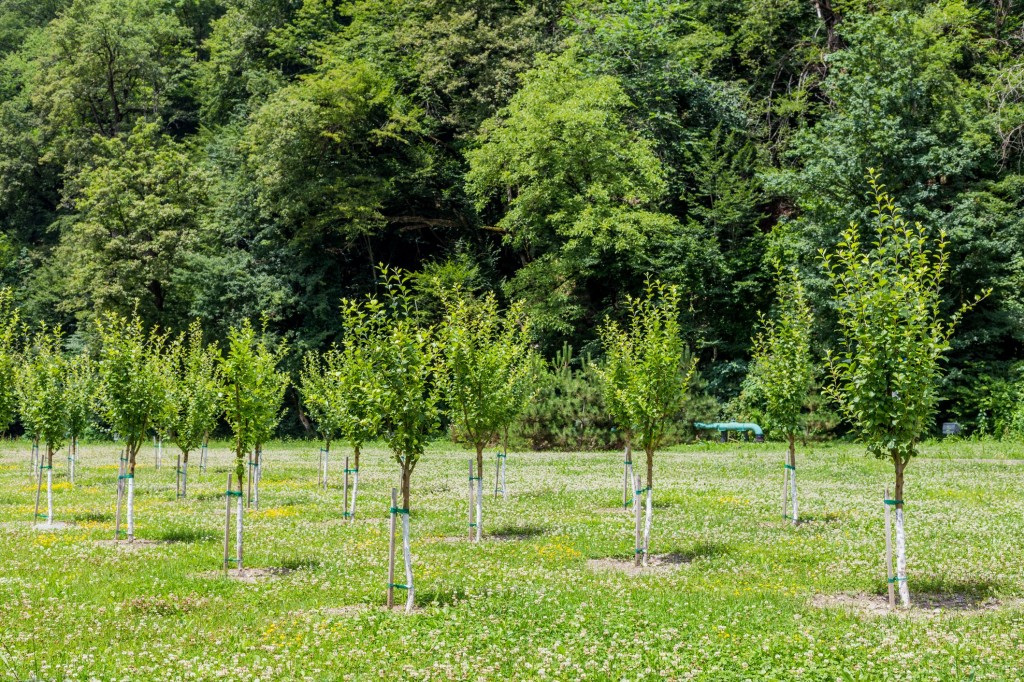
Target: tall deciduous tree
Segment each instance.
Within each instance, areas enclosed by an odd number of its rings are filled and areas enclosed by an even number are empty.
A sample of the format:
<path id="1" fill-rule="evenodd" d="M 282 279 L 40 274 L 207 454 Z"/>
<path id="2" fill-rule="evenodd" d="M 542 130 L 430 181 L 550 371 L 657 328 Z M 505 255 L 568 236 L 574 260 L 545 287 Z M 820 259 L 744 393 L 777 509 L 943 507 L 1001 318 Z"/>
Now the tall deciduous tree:
<path id="1" fill-rule="evenodd" d="M 897 567 L 896 574 L 901 604 L 910 606 L 904 524 L 904 494 L 905 470 L 934 418 L 942 369 L 940 364 L 950 345 L 950 337 L 966 306 L 948 320 L 941 311 L 941 288 L 949 268 L 944 233 L 935 241 L 924 226 L 908 224 L 874 172 L 869 170 L 869 182 L 874 200 L 874 228 L 865 245 L 859 225 L 850 223 L 834 252 L 822 254 L 823 264 L 833 288 L 841 346 L 826 357 L 831 380 L 826 389 L 872 455 L 892 461 L 895 471 L 895 495 L 886 503 L 895 506 Z"/>
<path id="2" fill-rule="evenodd" d="M 180 470 L 178 474 L 179 494 L 184 498 L 187 494 L 187 476 L 190 453 L 202 446 L 206 437 L 215 427 L 221 411 L 224 388 L 221 375 L 221 356 L 216 344 L 205 345 L 201 326 L 197 320 L 174 343 L 169 358 L 173 380 L 170 393 L 172 407 L 166 427 L 170 437 L 182 453 Z"/>
<path id="3" fill-rule="evenodd" d="M 482 538 L 483 452 L 488 443 L 495 439 L 508 420 L 513 397 L 505 393 L 514 388 L 515 375 L 528 357 L 528 323 L 521 303 L 515 303 L 504 315 L 499 311 L 496 297 L 490 292 L 476 299 L 461 290 L 445 295 L 445 318 L 439 331 L 442 366 L 439 388 L 448 406 L 449 417 L 458 427 L 460 434 L 476 449 L 476 474 L 469 482 L 476 481 L 476 505 L 475 538 L 478 542 Z M 469 534 L 474 535 L 472 525 Z"/>
<path id="4" fill-rule="evenodd" d="M 776 262 L 778 307 L 776 319 L 761 315 L 761 330 L 753 340 L 753 365 L 748 375 L 748 381 L 763 399 L 767 426 L 780 432 L 788 442 L 785 484 L 791 488 L 792 522 L 798 523 L 795 438 L 800 426 L 800 414 L 808 396 L 815 370 L 811 355 L 810 336 L 814 319 L 801 282 L 795 269 L 785 269 Z"/>
<path id="5" fill-rule="evenodd" d="M 633 428 L 636 442 L 645 450 L 647 487 L 635 493 L 646 492 L 646 508 L 642 542 L 636 546 L 636 565 L 646 564 L 652 522 L 654 455 L 663 440 L 670 419 L 682 409 L 696 362 L 687 352 L 679 320 L 680 295 L 677 287 L 649 280 L 644 297 L 628 298 L 629 319 L 626 329 L 610 319 L 602 326 L 600 333 L 606 352 L 613 357 L 611 366 L 620 368 L 616 374 L 605 374 L 605 381 L 615 382 L 616 400 L 621 402 Z M 614 359 L 615 354 L 629 354 L 627 360 Z"/>
<path id="6" fill-rule="evenodd" d="M 160 135 L 156 124 L 139 124 L 124 138 L 96 139 L 98 149 L 90 164 L 73 180 L 73 201 L 79 216 L 65 231 L 58 250 L 67 266 L 66 283 L 67 300 L 61 306 L 87 320 L 95 310 L 110 310 L 127 314 L 131 305 L 146 321 L 166 326 L 180 319 L 187 303 L 174 284 L 187 255 L 199 249 L 202 239 L 201 221 L 209 180 L 202 168 L 192 161 L 185 146 Z"/>
<path id="7" fill-rule="evenodd" d="M 474 149 L 468 151 L 467 189 L 481 211 L 498 211 L 497 227 L 504 231 L 506 243 L 522 251 L 525 263 L 509 284 L 510 290 L 527 301 L 528 312 L 540 330 L 566 332 L 584 312 L 582 297 L 600 271 L 636 268 L 649 260 L 654 245 L 680 235 L 684 230 L 676 218 L 658 209 L 667 189 L 665 171 L 649 140 L 637 133 L 628 116 L 634 106 L 615 77 L 588 74 L 580 64 L 577 50 L 570 50 L 558 56 L 539 58 L 535 68 L 523 75 L 523 86 L 501 113 L 483 124 Z"/>
<path id="8" fill-rule="evenodd" d="M 171 408 L 170 393 L 172 382 L 169 364 L 164 356 L 168 340 L 167 335 L 155 328 L 147 332 L 138 316 L 127 318 L 115 313 L 107 313 L 96 320 L 96 328 L 101 342 L 97 367 L 98 379 L 97 406 L 98 412 L 111 431 L 124 442 L 124 461 L 119 469 L 119 487 L 117 516 L 120 520 L 122 491 L 127 488 L 127 536 L 129 541 L 134 541 L 134 480 L 137 454 L 154 425 L 166 423 Z"/>

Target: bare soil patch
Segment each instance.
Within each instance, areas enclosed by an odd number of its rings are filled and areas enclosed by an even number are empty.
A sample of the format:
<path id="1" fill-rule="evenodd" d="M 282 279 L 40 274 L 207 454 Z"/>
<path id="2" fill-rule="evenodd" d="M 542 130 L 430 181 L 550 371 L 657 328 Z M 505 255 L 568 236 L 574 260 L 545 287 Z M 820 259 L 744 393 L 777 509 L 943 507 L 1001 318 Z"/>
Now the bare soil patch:
<path id="1" fill-rule="evenodd" d="M 256 568 L 229 569 L 226 573 L 222 570 L 210 571 L 205 572 L 199 575 L 209 578 L 221 578 L 225 577 L 242 582 L 251 583 L 259 582 L 291 573 L 294 569 L 282 567 L 260 567 Z"/>
<path id="2" fill-rule="evenodd" d="M 55 521 L 50 523 L 39 523 L 34 526 L 34 530 L 45 531 L 62 530 L 74 527 L 74 523 Z"/>
<path id="3" fill-rule="evenodd" d="M 690 563 L 689 559 L 681 554 L 672 553 L 668 554 L 649 555 L 646 566 L 635 566 L 635 560 L 612 557 L 588 560 L 587 565 L 593 572 L 612 571 L 622 572 L 631 575 L 640 575 L 670 572 Z"/>
<path id="4" fill-rule="evenodd" d="M 121 551 L 137 551 L 165 544 L 167 543 L 160 541 L 136 538 L 130 542 L 126 539 L 116 541 L 111 539 L 105 540 L 99 540 L 95 541 L 97 545 L 113 547 Z"/>
<path id="5" fill-rule="evenodd" d="M 347 616 L 352 615 L 371 609 L 370 605 L 362 604 L 358 604 L 354 605 L 348 605 L 321 609 L 317 612 L 324 615 L 336 617 L 339 616 Z"/>
<path id="6" fill-rule="evenodd" d="M 890 609 L 887 595 L 857 594 L 814 595 L 810 603 L 817 608 L 841 608 L 862 617 L 882 617 L 892 615 L 907 618 L 929 618 L 943 615 L 966 614 L 977 614 L 1020 605 L 1019 600 L 1003 601 L 993 598 L 979 598 L 963 594 L 915 593 L 911 592 L 911 607 L 907 609 L 900 608 Z"/>

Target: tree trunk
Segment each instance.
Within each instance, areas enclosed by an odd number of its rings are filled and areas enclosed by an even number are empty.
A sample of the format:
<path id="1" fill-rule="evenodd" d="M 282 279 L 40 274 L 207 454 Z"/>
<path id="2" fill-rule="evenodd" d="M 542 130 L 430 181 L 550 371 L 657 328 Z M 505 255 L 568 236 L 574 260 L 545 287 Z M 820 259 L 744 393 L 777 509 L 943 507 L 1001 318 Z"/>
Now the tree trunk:
<path id="1" fill-rule="evenodd" d="M 830 0 L 815 0 L 813 2 L 817 16 L 824 24 L 826 31 L 826 45 L 829 52 L 837 51 L 843 47 L 843 42 L 836 29 L 841 17 L 833 8 Z"/>
<path id="2" fill-rule="evenodd" d="M 894 453 L 893 457 L 896 471 L 896 483 L 894 492 L 896 537 L 895 541 L 897 558 L 896 577 L 901 605 L 909 608 L 910 602 L 909 587 L 907 581 L 906 537 L 904 523 L 904 508 L 903 501 L 904 479 L 904 472 L 906 464 L 898 453 Z"/>

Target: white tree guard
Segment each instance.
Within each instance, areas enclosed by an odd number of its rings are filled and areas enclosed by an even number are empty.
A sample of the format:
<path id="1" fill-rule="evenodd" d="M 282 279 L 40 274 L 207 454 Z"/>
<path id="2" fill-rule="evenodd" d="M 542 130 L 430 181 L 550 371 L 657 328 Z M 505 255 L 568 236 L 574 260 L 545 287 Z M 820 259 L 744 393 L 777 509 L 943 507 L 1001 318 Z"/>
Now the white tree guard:
<path id="1" fill-rule="evenodd" d="M 653 490 L 650 486 L 647 489 L 643 544 L 643 565 L 646 566 L 649 554 L 649 547 L 650 533 L 652 524 L 653 506 L 652 502 Z"/>
<path id="2" fill-rule="evenodd" d="M 53 525 L 53 499 L 52 476 L 52 468 L 47 470 L 47 525 Z"/>
<path id="3" fill-rule="evenodd" d="M 897 564 L 896 569 L 898 588 L 901 605 L 904 607 L 910 607 L 910 596 L 907 581 L 906 541 L 904 523 L 904 512 L 902 508 L 896 506 L 895 513 L 896 539 L 896 546 Z"/>
<path id="4" fill-rule="evenodd" d="M 414 600 L 414 591 L 410 541 L 410 522 L 408 513 L 402 513 L 402 533 L 403 553 L 407 590 L 406 609 L 406 613 L 411 613 L 413 608 Z"/>
<path id="5" fill-rule="evenodd" d="M 240 573 L 243 566 L 243 510 L 244 508 L 243 499 L 240 495 L 237 499 L 236 512 L 236 567 Z"/>

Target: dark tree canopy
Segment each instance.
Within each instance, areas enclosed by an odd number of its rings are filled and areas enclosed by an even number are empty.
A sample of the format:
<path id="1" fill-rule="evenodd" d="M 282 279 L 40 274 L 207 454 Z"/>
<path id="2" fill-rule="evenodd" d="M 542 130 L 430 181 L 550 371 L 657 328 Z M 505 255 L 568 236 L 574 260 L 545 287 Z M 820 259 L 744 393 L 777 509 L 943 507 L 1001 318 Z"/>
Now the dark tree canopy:
<path id="1" fill-rule="evenodd" d="M 956 329 L 938 408 L 939 417 L 1009 423 L 1024 352 L 1024 119 L 1023 8 L 1011 3 L 939 1 L 671 0 L 0 0 L 0 286 L 9 286 L 25 318 L 63 326 L 71 346 L 88 344 L 103 314 L 139 315 L 145 323 L 178 333 L 199 317 L 209 338 L 221 341 L 241 320 L 267 317 L 268 331 L 295 349 L 286 370 L 297 376 L 303 350 L 325 350 L 342 338 L 339 300 L 380 292 L 378 263 L 403 268 L 423 282 L 442 282 L 496 295 L 502 306 L 520 298 L 547 359 L 569 343 L 581 356 L 600 356 L 597 328 L 605 318 L 624 320 L 627 297 L 640 295 L 648 276 L 679 288 L 684 341 L 700 358 L 697 384 L 722 407 L 740 392 L 759 315 L 772 306 L 775 261 L 799 272 L 816 319 L 814 358 L 835 345 L 835 318 L 817 253 L 834 248 L 850 221 L 868 224 L 865 172 L 874 167 L 906 218 L 947 234 L 951 268 L 941 304 L 948 312 L 985 289 L 994 292 Z M 417 305 L 437 322 L 442 307 L 425 286 Z"/>

